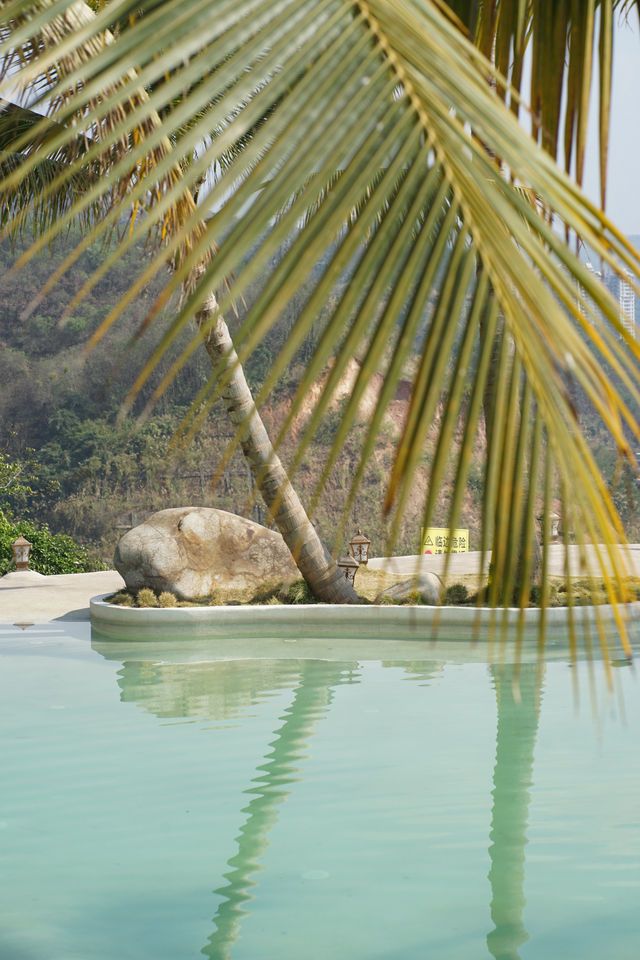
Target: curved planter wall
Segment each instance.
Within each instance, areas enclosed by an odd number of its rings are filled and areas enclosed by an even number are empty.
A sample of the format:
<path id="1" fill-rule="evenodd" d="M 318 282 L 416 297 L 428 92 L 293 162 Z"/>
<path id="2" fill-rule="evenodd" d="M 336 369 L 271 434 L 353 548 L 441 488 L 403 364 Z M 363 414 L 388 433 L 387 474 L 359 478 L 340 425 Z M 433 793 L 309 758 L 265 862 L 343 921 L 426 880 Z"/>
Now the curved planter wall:
<path id="1" fill-rule="evenodd" d="M 437 641 L 460 641 L 500 639 L 504 625 L 509 638 L 515 638 L 521 613 L 518 609 L 494 610 L 463 607 L 315 605 L 279 605 L 164 608 L 135 608 L 115 606 L 96 596 L 90 603 L 92 628 L 102 639 L 115 641 L 208 638 L 225 640 L 276 639 L 293 642 L 300 640 L 397 640 L 431 642 L 437 633 Z M 613 607 L 605 606 L 574 608 L 575 628 L 579 638 L 590 639 L 597 645 L 599 621 L 608 637 L 617 638 L 618 632 Z M 565 649 L 569 636 L 569 612 L 567 608 L 551 608 L 546 611 L 547 645 L 562 645 Z M 537 643 L 541 611 L 531 607 L 523 613 L 523 640 L 529 644 Z M 620 608 L 630 630 L 640 613 L 640 601 Z"/>

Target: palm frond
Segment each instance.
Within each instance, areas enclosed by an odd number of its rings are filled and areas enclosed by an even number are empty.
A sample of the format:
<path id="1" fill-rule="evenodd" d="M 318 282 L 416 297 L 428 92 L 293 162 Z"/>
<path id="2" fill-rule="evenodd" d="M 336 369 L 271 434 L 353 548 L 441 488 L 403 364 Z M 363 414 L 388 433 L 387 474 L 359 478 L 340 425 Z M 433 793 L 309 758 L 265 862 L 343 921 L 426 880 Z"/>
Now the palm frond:
<path id="1" fill-rule="evenodd" d="M 536 502 L 548 511 L 554 486 L 568 497 L 577 543 L 604 544 L 598 563 L 618 592 L 626 567 L 622 527 L 575 417 L 569 384 L 574 382 L 600 416 L 621 454 L 631 462 L 640 434 L 634 413 L 612 387 L 602 362 L 612 365 L 637 404 L 640 348 L 624 329 L 616 303 L 562 239 L 572 233 L 614 271 L 631 270 L 635 289 L 640 289 L 639 255 L 552 159 L 563 143 L 566 166 L 581 176 L 594 39 L 598 31 L 601 71 L 601 139 L 606 145 L 613 4 L 590 2 L 582 20 L 576 3 L 451 3 L 455 17 L 433 0 L 234 0 L 117 4 L 118 13 L 137 9 L 115 39 L 105 28 L 109 7 L 95 17 L 80 3 L 69 8 L 52 0 L 16 0 L 1 6 L 0 57 L 6 57 L 5 86 L 40 92 L 60 130 L 49 142 L 49 150 L 67 148 L 80 134 L 86 138 L 85 161 L 98 163 L 104 179 L 60 218 L 60 228 L 86 203 L 105 198 L 110 208 L 99 231 L 138 204 L 145 210 L 126 241 L 149 230 L 163 249 L 144 278 L 171 262 L 175 273 L 163 296 L 181 288 L 188 291 L 173 325 L 137 382 L 138 390 L 155 362 L 213 292 L 223 313 L 257 283 L 258 292 L 234 338 L 242 365 L 296 296 L 305 299 L 289 345 L 275 363 L 258 401 L 264 401 L 334 290 L 320 343 L 293 402 L 290 424 L 317 373 L 332 363 L 325 388 L 294 457 L 294 470 L 321 420 L 348 358 L 357 352 L 363 361 L 322 479 L 328 475 L 370 377 L 382 373 L 384 385 L 353 477 L 352 502 L 386 408 L 412 353 L 418 352 L 407 419 L 384 496 L 394 534 L 429 437 L 435 432 L 423 522 L 431 522 L 447 470 L 457 479 L 448 522 L 455 527 L 493 354 L 497 348 L 499 380 L 485 468 L 482 547 L 494 550 L 494 566 L 509 589 L 515 555 L 530 563 Z M 526 44 L 532 48 L 533 140 L 517 119 Z M 197 397 L 190 429 L 225 387 L 228 371 Z M 22 173 L 31 174 L 43 157 L 40 148 L 26 153 Z M 0 185 L 0 196 L 9 197 L 19 178 L 9 170 Z M 563 88 L 568 94 L 564 131 L 558 119 Z M 71 182 L 72 169 L 54 178 L 56 190 Z M 217 171 L 208 193 L 199 189 L 211 170 Z M 543 566 L 550 545 L 543 539 Z"/>
<path id="2" fill-rule="evenodd" d="M 640 5 L 634 0 L 536 0 L 532 4 L 522 0 L 498 0 L 492 4 L 479 0 L 451 0 L 449 5 L 479 47 L 495 64 L 500 75 L 509 80 L 509 86 L 495 81 L 498 90 L 518 116 L 521 108 L 520 94 L 524 86 L 530 90 L 529 103 L 535 137 L 582 185 L 588 124 L 597 120 L 600 150 L 601 207 L 605 207 L 607 172 L 607 154 L 611 89 L 614 16 L 629 17 L 633 6 L 640 15 Z M 599 95 L 595 119 L 590 93 L 596 57 Z"/>

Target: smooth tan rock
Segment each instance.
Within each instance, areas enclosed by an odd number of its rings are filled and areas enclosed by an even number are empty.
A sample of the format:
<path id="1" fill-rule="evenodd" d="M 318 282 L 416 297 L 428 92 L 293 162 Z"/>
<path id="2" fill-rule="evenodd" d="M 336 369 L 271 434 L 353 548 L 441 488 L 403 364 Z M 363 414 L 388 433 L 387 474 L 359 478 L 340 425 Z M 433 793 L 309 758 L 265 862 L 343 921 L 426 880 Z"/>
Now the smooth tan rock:
<path id="1" fill-rule="evenodd" d="M 300 574 L 280 534 L 239 516 L 215 508 L 185 507 L 159 511 L 124 535 L 116 548 L 114 565 L 125 581 L 128 589 L 135 591 L 147 586 L 157 591 L 170 590 L 181 599 L 194 600 L 205 598 L 216 590 L 256 588 L 265 583 L 290 582 L 300 578 Z"/>
<path id="2" fill-rule="evenodd" d="M 409 598 L 412 593 L 418 593 L 422 603 L 430 605 L 437 605 L 441 603 L 444 588 L 442 581 L 437 574 L 429 572 L 422 572 L 407 580 L 395 584 L 383 590 L 376 598 L 376 604 L 386 599 L 390 600 L 399 601 Z"/>

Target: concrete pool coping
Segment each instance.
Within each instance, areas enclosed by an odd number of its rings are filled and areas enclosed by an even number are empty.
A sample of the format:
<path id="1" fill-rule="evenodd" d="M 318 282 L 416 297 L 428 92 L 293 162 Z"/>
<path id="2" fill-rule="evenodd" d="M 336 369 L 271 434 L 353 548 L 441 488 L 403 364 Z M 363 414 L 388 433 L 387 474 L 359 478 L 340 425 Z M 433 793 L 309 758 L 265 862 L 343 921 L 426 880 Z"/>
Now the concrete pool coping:
<path id="1" fill-rule="evenodd" d="M 409 640 L 413 641 L 486 639 L 500 637 L 503 629 L 513 638 L 522 616 L 522 636 L 525 641 L 537 641 L 541 615 L 539 608 L 529 608 L 522 611 L 515 608 L 495 609 L 455 606 L 335 605 L 319 604 L 297 605 L 253 605 L 163 608 L 138 608 L 117 606 L 107 602 L 104 595 L 90 599 L 92 629 L 103 638 L 123 641 L 192 638 L 204 638 L 232 640 L 272 639 L 293 640 Z M 597 641 L 600 624 L 607 636 L 618 636 L 616 612 L 612 605 L 573 607 L 575 630 L 579 637 Z M 569 629 L 570 613 L 568 608 L 557 607 L 546 609 L 546 636 L 548 641 L 556 639 L 566 644 Z M 619 606 L 618 611 L 629 627 L 639 620 L 640 601 Z"/>

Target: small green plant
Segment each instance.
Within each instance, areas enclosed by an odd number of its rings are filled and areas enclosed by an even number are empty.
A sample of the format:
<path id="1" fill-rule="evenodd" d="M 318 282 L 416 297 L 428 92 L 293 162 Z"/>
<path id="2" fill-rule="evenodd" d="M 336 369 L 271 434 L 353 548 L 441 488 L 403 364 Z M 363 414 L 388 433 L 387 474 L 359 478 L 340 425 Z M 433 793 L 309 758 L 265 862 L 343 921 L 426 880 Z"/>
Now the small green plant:
<path id="1" fill-rule="evenodd" d="M 533 584 L 530 588 L 530 592 L 529 599 L 530 605 L 535 606 L 539 606 L 541 601 L 542 595 L 542 587 L 538 584 Z"/>
<path id="2" fill-rule="evenodd" d="M 621 598 L 623 602 L 628 602 L 640 599 L 640 579 L 633 577 L 623 579 L 622 590 L 622 594 Z"/>
<path id="3" fill-rule="evenodd" d="M 269 582 L 261 584 L 253 590 L 249 602 L 253 604 L 259 604 L 270 603 L 274 598 L 279 602 L 277 599 L 282 591 L 287 589 L 287 586 L 281 582 Z"/>
<path id="4" fill-rule="evenodd" d="M 116 605 L 130 607 L 136 606 L 135 605 L 134 597 L 127 591 L 121 591 L 110 597 L 110 602 Z"/>
<path id="5" fill-rule="evenodd" d="M 446 589 L 443 601 L 445 605 L 457 605 L 466 603 L 469 598 L 469 592 L 465 584 L 461 583 L 456 583 L 451 585 Z"/>
<path id="6" fill-rule="evenodd" d="M 285 604 L 310 604 L 317 603 L 317 599 L 308 585 L 305 581 L 301 579 L 283 587 L 277 594 L 278 599 Z"/>
<path id="7" fill-rule="evenodd" d="M 404 605 L 423 605 L 423 600 L 421 592 L 417 588 L 409 592 L 403 600 Z"/>
<path id="8" fill-rule="evenodd" d="M 155 592 L 149 588 L 143 588 L 138 591 L 136 598 L 136 605 L 141 608 L 158 607 L 158 601 Z"/>
<path id="9" fill-rule="evenodd" d="M 164 608 L 177 607 L 177 599 L 174 594 L 168 591 L 164 591 L 159 594 L 158 599 L 158 606 Z"/>

